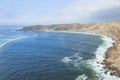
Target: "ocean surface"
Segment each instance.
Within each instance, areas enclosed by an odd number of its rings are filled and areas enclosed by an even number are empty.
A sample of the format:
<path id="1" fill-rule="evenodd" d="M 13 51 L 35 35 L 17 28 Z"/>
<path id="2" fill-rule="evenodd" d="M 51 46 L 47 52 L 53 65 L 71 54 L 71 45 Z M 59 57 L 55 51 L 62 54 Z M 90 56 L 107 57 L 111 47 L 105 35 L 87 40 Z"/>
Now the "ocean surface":
<path id="1" fill-rule="evenodd" d="M 0 80 L 110 80 L 117 79 L 117 77 L 113 76 L 111 76 L 109 71 L 106 75 L 104 68 L 103 70 L 103 65 L 101 65 L 101 63 L 105 56 L 105 53 L 109 47 L 111 47 L 113 42 L 112 39 L 105 36 L 100 35 L 77 33 L 54 32 L 23 32 L 17 31 L 15 30 L 21 27 L 9 27 L 1 26 L 0 29 Z"/>

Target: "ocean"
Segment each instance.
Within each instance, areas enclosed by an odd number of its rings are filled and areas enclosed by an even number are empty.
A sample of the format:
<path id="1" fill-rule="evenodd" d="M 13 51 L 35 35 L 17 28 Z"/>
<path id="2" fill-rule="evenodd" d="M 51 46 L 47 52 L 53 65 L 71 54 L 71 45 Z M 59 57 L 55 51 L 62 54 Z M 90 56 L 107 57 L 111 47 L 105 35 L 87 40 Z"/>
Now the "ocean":
<path id="1" fill-rule="evenodd" d="M 104 68 L 103 70 L 104 65 L 101 65 L 101 63 L 105 57 L 105 52 L 112 46 L 114 42 L 111 38 L 101 35 L 96 34 L 80 33 L 76 33 L 56 32 L 28 32 L 16 31 L 16 30 L 21 27 L 9 27 L 1 26 L 0 29 L 0 80 L 118 80 L 118 78 L 114 76 L 110 75 L 110 71 L 109 70 L 106 74 Z"/>

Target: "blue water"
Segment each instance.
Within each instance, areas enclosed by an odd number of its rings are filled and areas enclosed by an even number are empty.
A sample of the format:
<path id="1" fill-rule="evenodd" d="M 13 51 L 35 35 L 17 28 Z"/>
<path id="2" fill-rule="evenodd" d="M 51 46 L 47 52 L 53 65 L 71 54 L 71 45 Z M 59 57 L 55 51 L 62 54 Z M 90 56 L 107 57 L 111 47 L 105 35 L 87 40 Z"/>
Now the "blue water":
<path id="1" fill-rule="evenodd" d="M 99 45 L 103 43 L 103 41 L 100 36 L 87 34 L 73 33 L 67 33 L 47 32 L 23 32 L 17 31 L 15 30 L 19 28 L 13 27 L 0 27 L 0 80 L 73 80 L 77 79 L 78 76 L 82 75 L 86 75 L 88 79 L 89 80 L 95 80 L 99 79 L 99 77 L 90 64 L 87 64 L 87 61 L 95 58 L 95 52 L 99 46 Z M 83 76 L 83 80 L 84 80 L 85 76 Z"/>

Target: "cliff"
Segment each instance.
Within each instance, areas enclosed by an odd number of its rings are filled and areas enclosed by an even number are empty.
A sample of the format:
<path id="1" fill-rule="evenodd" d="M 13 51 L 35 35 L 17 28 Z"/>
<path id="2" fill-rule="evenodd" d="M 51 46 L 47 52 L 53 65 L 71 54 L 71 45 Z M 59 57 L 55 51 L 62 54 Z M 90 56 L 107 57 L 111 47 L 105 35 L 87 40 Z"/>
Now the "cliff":
<path id="1" fill-rule="evenodd" d="M 119 22 L 115 22 L 101 23 L 85 24 L 76 24 L 78 23 L 72 24 L 66 24 L 50 25 L 39 25 L 27 27 L 25 27 L 19 30 L 20 31 L 43 31 L 41 32 L 45 31 L 49 32 L 56 31 L 63 31 L 78 32 L 85 32 L 96 33 L 106 35 L 113 38 L 115 41 L 115 42 L 114 46 L 107 51 L 106 58 L 104 61 L 105 66 L 106 64 L 106 68 L 107 68 L 114 71 L 116 75 L 120 77 L 120 22 L 118 21 Z"/>

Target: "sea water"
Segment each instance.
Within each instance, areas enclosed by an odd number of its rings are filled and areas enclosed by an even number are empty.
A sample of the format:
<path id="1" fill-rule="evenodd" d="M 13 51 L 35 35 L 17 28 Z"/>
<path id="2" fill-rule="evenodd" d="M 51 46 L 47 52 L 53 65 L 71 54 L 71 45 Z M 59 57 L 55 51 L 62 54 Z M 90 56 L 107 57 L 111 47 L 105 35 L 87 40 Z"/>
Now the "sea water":
<path id="1" fill-rule="evenodd" d="M 15 30 L 19 28 L 17 27 L 8 27 L 2 26 L 4 27 L 0 27 L 0 80 L 114 80 L 119 80 L 119 78 L 114 76 L 111 76 L 109 71 L 106 75 L 104 68 L 103 70 L 104 65 L 101 65 L 101 63 L 105 57 L 105 53 L 109 47 L 111 47 L 114 41 L 112 39 L 102 35 L 85 34 L 81 33 L 75 33 L 55 32 L 23 32 L 17 31 Z"/>

